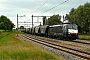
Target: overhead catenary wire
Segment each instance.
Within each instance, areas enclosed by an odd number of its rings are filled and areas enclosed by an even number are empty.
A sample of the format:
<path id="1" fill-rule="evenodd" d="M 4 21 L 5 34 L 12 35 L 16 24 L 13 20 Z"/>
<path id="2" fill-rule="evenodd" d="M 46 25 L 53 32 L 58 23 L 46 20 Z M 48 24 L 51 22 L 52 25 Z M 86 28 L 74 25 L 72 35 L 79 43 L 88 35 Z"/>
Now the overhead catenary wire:
<path id="1" fill-rule="evenodd" d="M 47 3 L 48 0 L 46 0 L 41 6 L 32 13 L 33 16 L 33 13 L 34 13 Z M 19 20 L 21 18 L 20 16 Z M 30 20 L 32 19 L 27 19 Z"/>
<path id="2" fill-rule="evenodd" d="M 38 10 L 44 5 L 45 5 L 47 1 L 49 0 L 46 0 L 46 2 L 45 1 L 44 4 L 37 9 L 33 12 L 31 17 L 32 17 L 32 28 L 33 26 L 33 17 L 41 17 L 43 16 L 38 16 L 49 11 L 65 3 L 70 0 L 67 0 L 51 8 L 40 14 L 37 16 L 33 16 L 33 13 L 34 13 Z"/>
<path id="3" fill-rule="evenodd" d="M 46 0 L 40 7 L 35 10 L 32 14 L 34 13 L 47 3 L 48 0 Z"/>
<path id="4" fill-rule="evenodd" d="M 42 14 L 47 12 L 63 4 L 67 2 L 68 1 L 70 0 L 67 0 L 63 2 L 47 10 L 40 14 L 38 15 L 42 15 Z"/>

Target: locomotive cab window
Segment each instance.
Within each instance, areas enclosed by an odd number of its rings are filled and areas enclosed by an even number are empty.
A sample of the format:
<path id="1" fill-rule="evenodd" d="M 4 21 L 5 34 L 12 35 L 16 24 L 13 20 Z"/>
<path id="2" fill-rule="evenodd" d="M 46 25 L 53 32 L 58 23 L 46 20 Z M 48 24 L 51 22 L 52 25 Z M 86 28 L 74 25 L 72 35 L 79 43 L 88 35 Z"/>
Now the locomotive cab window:
<path id="1" fill-rule="evenodd" d="M 68 24 L 68 29 L 73 29 L 77 30 L 77 26 L 75 25 L 71 25 L 73 24 L 69 25 Z"/>

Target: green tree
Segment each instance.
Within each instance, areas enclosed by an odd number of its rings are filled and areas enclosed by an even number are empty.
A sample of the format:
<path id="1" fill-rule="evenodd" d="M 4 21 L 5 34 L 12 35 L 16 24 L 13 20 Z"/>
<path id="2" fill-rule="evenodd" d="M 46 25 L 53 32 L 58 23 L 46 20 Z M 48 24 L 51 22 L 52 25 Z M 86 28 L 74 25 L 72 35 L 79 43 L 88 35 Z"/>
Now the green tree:
<path id="1" fill-rule="evenodd" d="M 70 18 L 69 14 L 66 14 L 65 19 L 66 20 L 70 20 Z"/>
<path id="2" fill-rule="evenodd" d="M 5 16 L 1 15 L 3 16 L 0 16 L 0 29 L 8 30 L 12 30 L 13 27 L 14 29 L 14 24 L 9 20 L 11 19 L 9 19 Z"/>
<path id="3" fill-rule="evenodd" d="M 77 24 L 79 28 L 79 32 L 84 33 L 88 34 L 86 33 L 90 32 L 89 27 L 90 29 L 90 3 L 86 2 L 88 3 L 86 3 L 83 5 L 81 5 L 77 8 L 72 8 L 70 12 L 69 13 L 68 15 L 67 13 L 65 18 L 69 20 L 71 22 Z"/>
<path id="4" fill-rule="evenodd" d="M 54 15 L 47 19 L 45 23 L 45 25 L 51 25 L 60 24 L 61 22 L 61 15 L 60 17 L 58 13 L 57 15 Z"/>
<path id="5" fill-rule="evenodd" d="M 84 9 L 84 13 L 85 17 L 84 15 L 85 25 L 85 29 L 86 33 L 89 32 L 90 32 L 89 30 L 90 24 L 90 3 L 86 3 L 83 7 Z"/>
<path id="6" fill-rule="evenodd" d="M 24 26 L 20 26 L 20 29 L 24 29 Z"/>
<path id="7" fill-rule="evenodd" d="M 4 29 L 4 22 L 1 22 L 0 25 L 0 29 Z"/>

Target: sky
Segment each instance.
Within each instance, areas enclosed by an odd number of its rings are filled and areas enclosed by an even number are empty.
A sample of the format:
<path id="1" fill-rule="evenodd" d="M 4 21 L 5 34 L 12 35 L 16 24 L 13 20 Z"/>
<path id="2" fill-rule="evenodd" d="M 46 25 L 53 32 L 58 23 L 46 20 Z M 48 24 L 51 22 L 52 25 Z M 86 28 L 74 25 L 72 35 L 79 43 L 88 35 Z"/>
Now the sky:
<path id="1" fill-rule="evenodd" d="M 69 13 L 72 8 L 76 8 L 81 5 L 83 5 L 88 2 L 90 2 L 90 0 L 0 0 L 0 16 L 3 15 L 8 17 L 15 25 L 16 28 L 17 26 L 17 13 L 19 17 L 18 18 L 19 22 L 32 22 L 32 18 L 31 17 L 33 13 L 33 16 L 51 16 L 55 14 L 58 14 L 62 16 L 66 14 L 67 13 Z M 40 17 L 35 17 L 33 18 L 34 22 L 41 22 L 42 24 L 42 18 Z M 24 23 L 19 23 L 19 26 L 22 25 L 26 26 L 31 27 L 31 23 L 27 23 L 27 25 Z M 39 23 L 34 23 L 34 26 L 41 24 Z M 53 9 L 51 9 L 53 6 L 54 7 L 56 8 Z M 56 5 L 60 4 L 59 6 Z M 48 9 L 50 11 L 48 11 L 47 11 Z M 45 12 L 46 10 L 47 12 Z M 66 1 L 68 2 L 65 2 Z M 64 2 L 66 3 L 63 3 Z M 58 6 L 56 7 L 55 6 Z M 24 17 L 21 17 L 22 16 Z"/>

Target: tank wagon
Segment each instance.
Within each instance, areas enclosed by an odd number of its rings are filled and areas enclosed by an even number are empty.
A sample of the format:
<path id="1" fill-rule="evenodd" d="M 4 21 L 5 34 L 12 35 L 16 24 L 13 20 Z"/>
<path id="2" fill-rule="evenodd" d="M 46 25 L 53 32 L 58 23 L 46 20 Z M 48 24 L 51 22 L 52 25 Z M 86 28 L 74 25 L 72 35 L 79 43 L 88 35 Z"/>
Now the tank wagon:
<path id="1" fill-rule="evenodd" d="M 25 32 L 26 30 L 26 28 L 22 29 L 20 29 L 21 32 Z"/>
<path id="2" fill-rule="evenodd" d="M 63 38 L 67 40 L 67 39 L 71 39 L 76 40 L 78 37 L 78 26 L 76 24 L 72 24 L 70 23 L 68 24 L 64 24 L 56 25 L 52 25 L 38 26 L 34 27 L 34 31 L 33 34 L 43 36 L 55 38 Z M 33 33 L 30 31 L 28 31 L 28 33 Z"/>
<path id="3" fill-rule="evenodd" d="M 48 30 L 49 26 L 47 25 L 43 26 L 40 26 L 40 35 L 43 36 L 48 36 Z"/>
<path id="4" fill-rule="evenodd" d="M 35 35 L 39 35 L 40 33 L 40 26 L 36 26 L 34 29 L 34 33 Z"/>

